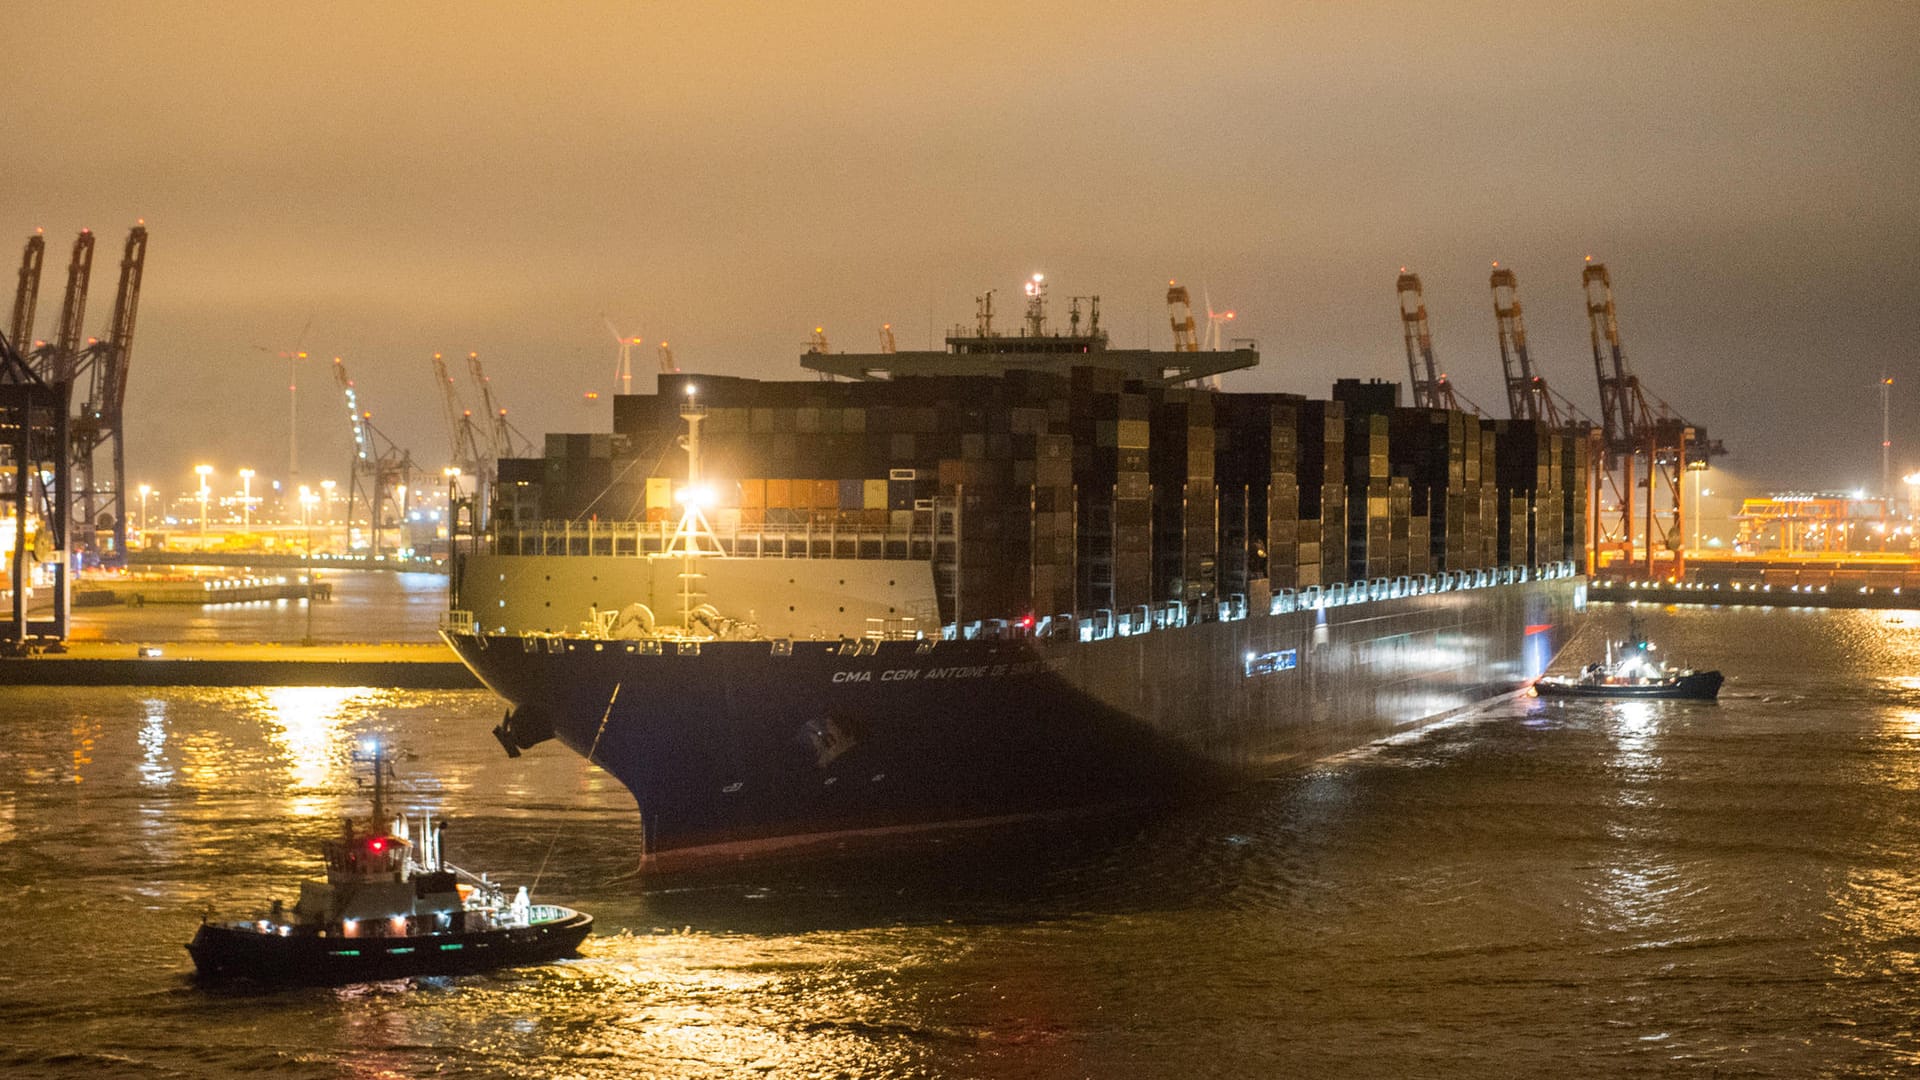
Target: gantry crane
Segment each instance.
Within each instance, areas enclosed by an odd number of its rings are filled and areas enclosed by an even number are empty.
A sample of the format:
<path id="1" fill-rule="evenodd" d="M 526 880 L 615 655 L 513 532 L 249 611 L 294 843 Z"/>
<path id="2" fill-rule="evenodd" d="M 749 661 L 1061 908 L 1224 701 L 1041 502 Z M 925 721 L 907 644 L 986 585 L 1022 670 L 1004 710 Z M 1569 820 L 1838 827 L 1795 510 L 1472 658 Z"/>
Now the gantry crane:
<path id="1" fill-rule="evenodd" d="M 1410 379 L 1412 403 L 1415 408 L 1461 410 L 1458 397 L 1446 375 L 1438 370 L 1432 348 L 1430 328 L 1420 278 L 1402 266 L 1397 285 Z"/>
<path id="2" fill-rule="evenodd" d="M 1674 576 L 1684 571 L 1685 511 L 1682 484 L 1687 470 L 1706 468 L 1711 458 L 1725 451 L 1700 428 L 1675 415 L 1667 403 L 1646 392 L 1630 368 L 1623 351 L 1609 272 L 1589 257 L 1581 275 L 1602 414 L 1601 451 L 1592 469 L 1598 476 L 1595 506 L 1590 514 L 1589 543 L 1597 560 L 1605 550 L 1631 565 L 1635 562 L 1636 532 L 1642 548 L 1640 566 L 1649 578 L 1657 575 L 1656 558 L 1664 554 L 1672 559 Z M 1645 487 L 1645 505 L 1636 508 L 1636 492 Z"/>
<path id="3" fill-rule="evenodd" d="M 83 229 L 74 243 L 58 326 L 53 339 L 35 347 L 29 355 L 33 366 L 48 381 L 69 384 L 76 402 L 69 428 L 71 546 L 89 563 L 115 565 L 124 561 L 126 546 L 125 459 L 122 437 L 125 399 L 147 240 L 144 221 L 131 229 L 125 246 L 110 324 L 105 339 L 82 339 L 96 237 Z M 12 325 L 23 337 L 30 332 L 37 302 L 44 242 L 37 232 L 24 251 Z M 103 448 L 110 457 L 104 466 L 96 459 Z"/>
<path id="4" fill-rule="evenodd" d="M 357 502 L 367 506 L 370 551 L 375 554 L 394 549 L 382 545 L 383 534 L 388 530 L 404 530 L 406 518 L 405 493 L 415 491 L 414 478 L 416 467 L 408 452 L 398 447 L 372 424 L 370 412 L 361 408 L 355 387 L 340 356 L 333 359 L 334 374 L 347 408 L 355 450 L 349 469 L 347 520 L 351 528 Z"/>

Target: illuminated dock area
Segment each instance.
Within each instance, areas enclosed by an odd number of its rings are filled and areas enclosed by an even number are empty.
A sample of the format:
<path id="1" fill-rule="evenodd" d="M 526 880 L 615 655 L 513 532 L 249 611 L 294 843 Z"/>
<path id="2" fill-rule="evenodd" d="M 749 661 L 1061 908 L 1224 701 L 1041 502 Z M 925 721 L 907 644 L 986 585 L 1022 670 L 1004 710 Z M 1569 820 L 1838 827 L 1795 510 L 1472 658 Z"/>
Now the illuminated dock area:
<path id="1" fill-rule="evenodd" d="M 69 643 L 65 652 L 0 660 L 0 685 L 30 686 L 370 686 L 409 689 L 478 689 L 481 684 L 444 645 L 407 643 L 377 644 L 245 644 L 202 642 L 145 644 L 96 642 Z"/>

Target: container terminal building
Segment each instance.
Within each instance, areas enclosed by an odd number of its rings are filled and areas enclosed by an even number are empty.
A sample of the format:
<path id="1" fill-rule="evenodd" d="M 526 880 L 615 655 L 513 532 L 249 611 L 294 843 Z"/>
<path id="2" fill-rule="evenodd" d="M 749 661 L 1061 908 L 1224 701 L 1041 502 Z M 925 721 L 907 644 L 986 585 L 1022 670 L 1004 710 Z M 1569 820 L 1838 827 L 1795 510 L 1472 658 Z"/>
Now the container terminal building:
<path id="1" fill-rule="evenodd" d="M 501 460 L 486 541 L 497 554 L 641 555 L 666 551 L 682 513 L 675 500 L 688 475 L 686 411 L 700 413 L 699 460 L 714 540 L 727 555 L 931 559 L 939 611 L 918 613 L 922 626 L 1019 620 L 1068 612 L 1133 613 L 1176 602 L 1203 614 L 1210 604 L 1266 605 L 1280 591 L 1567 562 L 1585 573 L 1588 464 L 1583 435 L 1535 423 L 1400 406 L 1398 383 L 1340 379 L 1326 400 L 1284 393 L 1231 393 L 1202 388 L 1204 379 L 1259 362 L 1253 349 L 1170 352 L 1110 349 L 1096 322 L 1085 332 L 1051 333 L 1034 317 L 1016 334 L 994 334 L 990 321 L 947 338 L 945 351 L 858 354 L 807 352 L 800 361 L 816 378 L 782 381 L 662 373 L 655 393 L 616 396 L 612 433 L 548 435 L 543 458 Z M 561 631 L 586 613 L 552 612 L 553 625 L 512 629 Z"/>

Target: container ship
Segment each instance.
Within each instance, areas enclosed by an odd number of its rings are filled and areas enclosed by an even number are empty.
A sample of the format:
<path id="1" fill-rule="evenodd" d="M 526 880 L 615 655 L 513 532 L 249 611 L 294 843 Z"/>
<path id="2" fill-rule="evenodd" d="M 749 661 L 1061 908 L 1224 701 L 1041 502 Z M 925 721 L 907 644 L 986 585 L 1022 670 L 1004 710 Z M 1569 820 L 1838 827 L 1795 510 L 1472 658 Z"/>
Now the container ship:
<path id="1" fill-rule="evenodd" d="M 1569 639 L 1584 603 L 1586 462 L 1578 436 L 1539 424 L 1400 405 L 1397 383 L 1340 380 L 1328 398 L 1209 389 L 1220 374 L 1257 365 L 1255 349 L 1110 349 L 1094 298 L 1074 301 L 1067 331 L 1050 329 L 1037 280 L 1018 326 L 996 331 L 989 296 L 942 350 L 804 354 L 812 378 L 785 382 L 663 372 L 654 393 L 616 396 L 612 432 L 547 435 L 544 458 L 502 459 L 473 535 L 456 538 L 445 639 L 509 708 L 494 733 L 510 755 L 553 739 L 612 773 L 637 800 L 647 856 L 746 853 L 822 840 L 1017 819 L 1191 797 L 1403 732 L 1529 685 Z"/>

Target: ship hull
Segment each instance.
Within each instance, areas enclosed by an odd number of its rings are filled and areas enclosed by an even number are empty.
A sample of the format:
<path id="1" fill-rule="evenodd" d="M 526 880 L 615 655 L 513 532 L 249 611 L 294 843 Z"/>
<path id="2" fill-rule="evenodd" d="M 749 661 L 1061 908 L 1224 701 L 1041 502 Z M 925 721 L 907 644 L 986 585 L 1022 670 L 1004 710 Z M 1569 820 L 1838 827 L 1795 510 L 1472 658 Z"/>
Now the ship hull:
<path id="1" fill-rule="evenodd" d="M 1207 622 L 1091 641 L 1046 637 L 950 641 L 711 641 L 695 644 L 462 634 L 446 638 L 472 670 L 513 708 L 498 735 L 514 749 L 551 736 L 611 772 L 637 799 L 648 853 L 772 844 L 844 833 L 939 825 L 1171 799 L 1273 773 L 1411 729 L 1531 684 L 1572 634 L 1583 579 L 1561 578 Z"/>
<path id="2" fill-rule="evenodd" d="M 1668 680 L 1647 684 L 1595 683 L 1548 679 L 1540 680 L 1534 687 L 1535 695 L 1542 697 L 1621 700 L 1716 700 L 1725 677 L 1718 671 L 1687 672 Z"/>
<path id="3" fill-rule="evenodd" d="M 303 927 L 299 933 L 282 936 L 243 926 L 204 923 L 187 947 L 194 961 L 198 978 L 209 981 L 243 979 L 259 982 L 333 985 L 400 978 L 464 974 L 506 967 L 545 963 L 574 955 L 592 929 L 592 916 L 567 909 L 560 918 L 524 926 L 460 933 L 402 936 L 322 937 Z"/>

